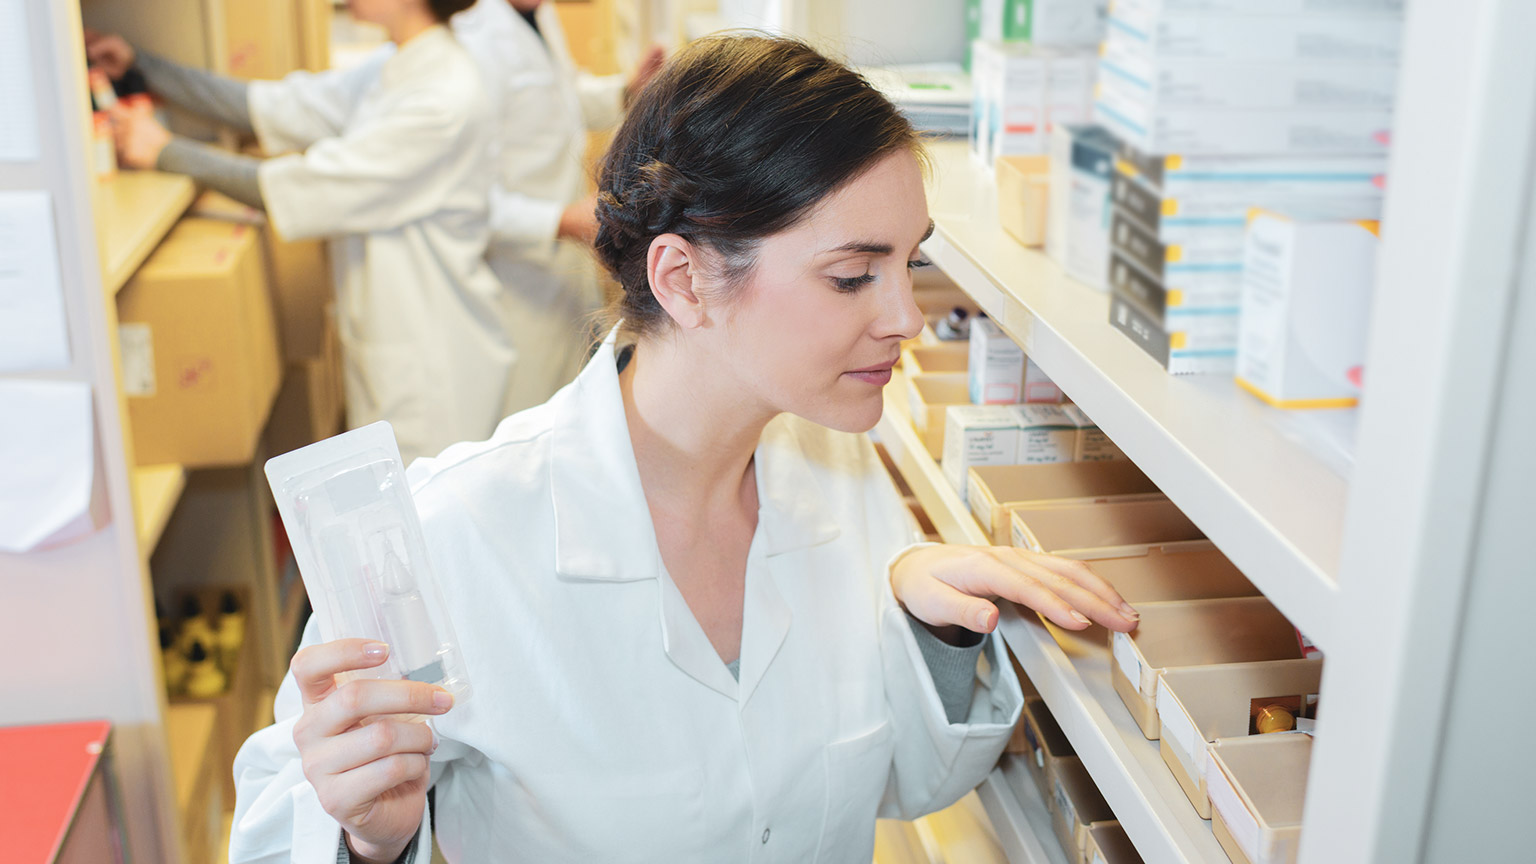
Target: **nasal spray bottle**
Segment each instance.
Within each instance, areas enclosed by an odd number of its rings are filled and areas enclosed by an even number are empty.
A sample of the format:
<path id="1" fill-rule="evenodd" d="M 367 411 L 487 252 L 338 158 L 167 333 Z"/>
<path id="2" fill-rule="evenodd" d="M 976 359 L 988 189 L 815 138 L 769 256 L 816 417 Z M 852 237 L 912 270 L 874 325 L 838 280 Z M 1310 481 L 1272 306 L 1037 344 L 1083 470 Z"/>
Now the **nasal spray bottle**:
<path id="1" fill-rule="evenodd" d="M 435 578 L 392 428 L 381 421 L 274 458 L 266 462 L 266 471 L 323 639 L 362 638 L 386 642 L 391 648 L 386 665 L 350 673 L 342 678 L 398 678 L 438 685 L 454 694 L 457 705 L 470 695 L 470 685 Z"/>

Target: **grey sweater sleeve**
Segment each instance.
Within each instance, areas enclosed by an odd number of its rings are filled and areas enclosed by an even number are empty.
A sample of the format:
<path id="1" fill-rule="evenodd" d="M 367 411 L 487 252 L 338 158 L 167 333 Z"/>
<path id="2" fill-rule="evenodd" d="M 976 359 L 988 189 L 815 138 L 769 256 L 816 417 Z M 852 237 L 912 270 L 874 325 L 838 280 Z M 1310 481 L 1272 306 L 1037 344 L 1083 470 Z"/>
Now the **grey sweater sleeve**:
<path id="1" fill-rule="evenodd" d="M 249 206 L 265 209 L 258 176 L 261 160 L 210 146 L 176 135 L 161 152 L 155 164 L 158 170 L 187 175 L 202 184 Z"/>
<path id="2" fill-rule="evenodd" d="M 982 634 L 972 634 L 976 637 L 973 645 L 953 646 L 940 639 L 918 620 L 908 615 L 914 637 L 928 667 L 949 723 L 963 723 L 969 715 L 972 697 L 975 689 L 978 658 L 990 641 Z"/>
<path id="3" fill-rule="evenodd" d="M 249 107 L 247 82 L 216 75 L 205 70 L 184 66 L 151 54 L 140 52 L 137 56 L 137 65 L 143 73 L 150 91 L 185 109 L 246 134 L 254 133 Z"/>
<path id="4" fill-rule="evenodd" d="M 413 839 L 394 864 L 414 864 L 416 857 L 416 848 L 419 840 Z M 344 833 L 338 848 L 337 864 L 351 864 L 352 860 L 349 852 Z"/>

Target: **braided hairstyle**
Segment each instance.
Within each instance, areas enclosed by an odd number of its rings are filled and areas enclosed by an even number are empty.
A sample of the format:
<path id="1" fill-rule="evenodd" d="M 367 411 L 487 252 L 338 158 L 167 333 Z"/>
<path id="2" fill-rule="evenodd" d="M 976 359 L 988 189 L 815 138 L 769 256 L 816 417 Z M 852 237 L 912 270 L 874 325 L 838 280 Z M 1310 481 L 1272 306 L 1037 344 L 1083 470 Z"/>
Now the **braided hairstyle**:
<path id="1" fill-rule="evenodd" d="M 907 119 L 860 75 L 796 40 L 756 35 L 729 35 L 701 39 L 678 53 L 637 97 L 608 151 L 599 172 L 596 253 L 624 289 L 617 312 L 629 332 L 639 337 L 663 330 L 671 321 L 650 290 L 647 267 L 649 245 L 658 234 L 675 233 L 715 254 L 724 286 L 738 287 L 750 273 L 759 240 L 790 227 L 827 196 L 891 153 L 918 149 L 918 137 Z"/>

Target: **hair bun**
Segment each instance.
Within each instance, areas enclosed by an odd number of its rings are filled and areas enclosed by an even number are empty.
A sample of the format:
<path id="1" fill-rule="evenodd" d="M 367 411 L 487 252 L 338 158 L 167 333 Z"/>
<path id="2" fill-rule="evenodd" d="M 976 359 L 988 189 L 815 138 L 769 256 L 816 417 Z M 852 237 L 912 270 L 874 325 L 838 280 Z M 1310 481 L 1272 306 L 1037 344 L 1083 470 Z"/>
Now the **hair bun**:
<path id="1" fill-rule="evenodd" d="M 696 199 L 699 187 L 671 165 L 665 162 L 653 160 L 638 168 L 639 182 L 634 189 L 636 196 L 644 198 L 646 205 L 637 209 L 646 214 L 646 229 L 653 234 L 665 233 L 674 229 L 677 222 L 683 218 L 686 210 Z"/>

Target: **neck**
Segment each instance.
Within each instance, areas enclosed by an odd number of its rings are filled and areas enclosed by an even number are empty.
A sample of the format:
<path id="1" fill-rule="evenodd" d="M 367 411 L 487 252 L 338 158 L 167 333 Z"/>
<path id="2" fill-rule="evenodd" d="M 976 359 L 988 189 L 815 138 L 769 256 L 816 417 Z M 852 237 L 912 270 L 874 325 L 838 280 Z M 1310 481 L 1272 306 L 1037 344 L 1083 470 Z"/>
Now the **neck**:
<path id="1" fill-rule="evenodd" d="M 383 22 L 390 41 L 399 46 L 404 46 L 407 42 L 439 23 L 424 5 L 403 11 L 395 21 Z"/>
<path id="2" fill-rule="evenodd" d="M 650 500 L 667 502 L 669 509 L 702 513 L 756 496 L 755 483 L 750 483 L 753 456 L 763 431 L 776 414 L 744 398 L 742 389 L 723 377 L 709 375 L 710 361 L 690 353 L 681 339 L 661 337 L 642 341 L 620 378 L 627 420 L 642 483 Z"/>

